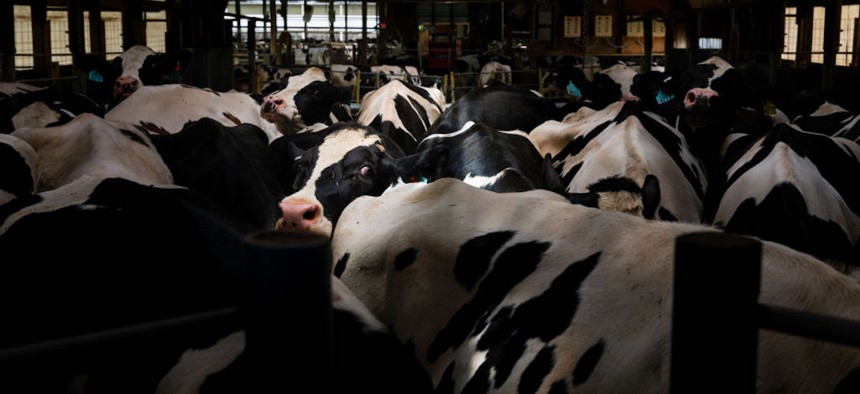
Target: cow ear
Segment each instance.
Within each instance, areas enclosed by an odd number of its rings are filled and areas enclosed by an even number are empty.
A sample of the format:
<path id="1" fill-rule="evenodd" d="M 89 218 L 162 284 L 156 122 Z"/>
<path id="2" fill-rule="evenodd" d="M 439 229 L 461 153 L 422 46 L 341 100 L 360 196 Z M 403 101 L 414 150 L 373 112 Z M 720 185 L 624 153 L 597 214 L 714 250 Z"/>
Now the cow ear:
<path id="1" fill-rule="evenodd" d="M 437 179 L 441 176 L 441 169 L 445 167 L 450 153 L 449 149 L 445 146 L 441 144 L 436 144 L 426 149 L 423 149 L 415 153 L 401 158 L 397 160 L 396 165 L 401 178 L 408 181 L 415 180 L 426 179 L 431 182 Z"/>

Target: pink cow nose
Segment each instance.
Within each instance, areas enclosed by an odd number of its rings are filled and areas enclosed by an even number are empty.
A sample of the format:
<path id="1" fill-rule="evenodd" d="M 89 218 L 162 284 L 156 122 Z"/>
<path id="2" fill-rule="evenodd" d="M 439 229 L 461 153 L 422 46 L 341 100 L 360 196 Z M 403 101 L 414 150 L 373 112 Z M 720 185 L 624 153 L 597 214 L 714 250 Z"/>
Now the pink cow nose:
<path id="1" fill-rule="evenodd" d="M 270 95 L 264 98 L 263 107 L 263 111 L 268 112 L 274 112 L 279 108 L 284 106 L 284 100 L 279 97 Z"/>
<path id="2" fill-rule="evenodd" d="M 685 108 L 689 110 L 697 107 L 701 109 L 708 108 L 712 99 L 719 96 L 718 93 L 710 89 L 699 88 L 695 88 L 688 91 L 687 95 L 685 97 L 684 104 Z"/>
<path id="3" fill-rule="evenodd" d="M 282 201 L 279 205 L 282 212 L 283 229 L 287 231 L 306 231 L 312 227 L 318 220 L 321 216 L 322 210 L 319 205 L 303 200 L 296 200 L 294 201 Z"/>
<path id="4" fill-rule="evenodd" d="M 124 92 L 128 92 L 136 90 L 138 86 L 138 81 L 136 78 L 128 76 L 120 76 L 115 82 L 115 88 L 119 91 Z"/>

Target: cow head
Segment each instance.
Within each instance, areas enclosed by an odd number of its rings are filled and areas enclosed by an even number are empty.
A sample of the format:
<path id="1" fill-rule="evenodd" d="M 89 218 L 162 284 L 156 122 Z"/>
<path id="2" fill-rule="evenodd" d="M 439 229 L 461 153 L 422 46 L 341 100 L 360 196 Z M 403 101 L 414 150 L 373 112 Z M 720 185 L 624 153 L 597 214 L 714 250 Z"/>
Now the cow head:
<path id="1" fill-rule="evenodd" d="M 78 62 L 83 70 L 87 72 L 89 81 L 97 85 L 91 90 L 96 91 L 110 89 L 110 93 L 104 92 L 94 94 L 96 101 L 108 101 L 114 104 L 122 101 L 142 86 L 151 85 L 158 85 L 168 81 L 176 82 L 181 74 L 186 70 L 191 57 L 190 52 L 184 51 L 161 54 L 156 54 L 151 48 L 141 45 L 134 45 L 109 62 L 99 59 L 85 56 Z"/>
<path id="2" fill-rule="evenodd" d="M 331 115 L 332 109 L 350 101 L 352 94 L 352 88 L 347 86 L 335 86 L 327 80 L 323 71 L 315 67 L 311 67 L 301 74 L 290 77 L 285 88 L 264 97 L 261 107 L 261 114 L 267 120 L 275 124 L 282 133 L 291 134 L 317 123 L 331 124 L 333 120 Z"/>
<path id="3" fill-rule="evenodd" d="M 330 236 L 340 214 L 351 201 L 362 195 L 378 196 L 400 178 L 399 160 L 403 155 L 402 150 L 388 138 L 370 128 L 354 123 L 339 123 L 319 132 L 288 135 L 273 141 L 271 145 L 279 156 L 283 166 L 293 172 L 287 177 L 292 178 L 292 193 L 279 202 L 283 216 L 276 222 L 276 229 L 296 233 L 312 233 Z"/>
<path id="4" fill-rule="evenodd" d="M 592 85 L 592 99 L 598 108 L 602 108 L 618 100 L 627 100 L 638 101 L 639 98 L 632 93 L 631 89 L 638 72 L 628 66 L 621 64 L 616 64 L 595 74 Z"/>

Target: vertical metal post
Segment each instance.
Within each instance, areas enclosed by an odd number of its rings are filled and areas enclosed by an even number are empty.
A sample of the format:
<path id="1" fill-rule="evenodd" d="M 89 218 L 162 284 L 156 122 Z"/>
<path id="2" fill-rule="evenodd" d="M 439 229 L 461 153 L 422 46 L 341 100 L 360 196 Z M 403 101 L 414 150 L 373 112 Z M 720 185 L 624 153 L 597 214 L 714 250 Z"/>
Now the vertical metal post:
<path id="1" fill-rule="evenodd" d="M 88 3 L 89 8 L 90 40 L 90 47 L 89 49 L 90 53 L 103 54 L 106 52 L 106 43 L 104 25 L 101 16 L 101 5 L 99 0 L 89 0 Z"/>
<path id="2" fill-rule="evenodd" d="M 45 0 L 33 0 L 31 3 L 31 21 L 33 40 L 34 65 L 37 70 L 42 73 L 47 73 L 50 67 L 51 59 L 50 30 L 50 22 L 47 17 L 47 4 Z"/>
<path id="3" fill-rule="evenodd" d="M 356 65 L 367 65 L 368 46 L 367 27 L 367 0 L 362 0 L 361 6 L 362 14 L 362 28 L 361 41 L 359 45 L 359 58 L 357 63 L 356 61 Z"/>
<path id="4" fill-rule="evenodd" d="M 274 64 L 278 64 L 279 55 L 279 51 L 277 39 L 278 35 L 277 30 L 277 7 L 276 0 L 271 0 L 269 6 L 269 14 L 271 19 L 270 28 L 270 54 Z"/>
<path id="5" fill-rule="evenodd" d="M 644 58 L 641 67 L 641 73 L 649 72 L 651 69 L 651 64 L 653 60 L 653 20 L 651 16 L 645 16 L 643 21 L 644 47 Z"/>
<path id="6" fill-rule="evenodd" d="M 13 83 L 16 79 L 15 74 L 15 55 L 16 51 L 14 37 L 14 6 L 12 1 L 4 1 L 0 3 L 0 80 Z"/>
<path id="7" fill-rule="evenodd" d="M 670 374 L 670 392 L 675 393 L 700 392 L 706 383 L 708 392 L 739 393 L 754 393 L 756 389 L 756 372 L 758 333 L 758 300 L 761 278 L 761 243 L 755 239 L 715 232 L 683 234 L 676 239 L 675 252 Z"/>
<path id="8" fill-rule="evenodd" d="M 833 71 L 835 64 L 839 43 L 840 21 L 842 0 L 827 0 L 824 23 L 824 36 L 823 45 L 824 57 L 822 71 L 822 90 L 833 90 Z"/>
<path id="9" fill-rule="evenodd" d="M 314 381 L 320 393 L 330 392 L 330 385 L 326 375 L 333 366 L 331 285 L 331 251 L 328 239 L 320 236 L 298 236 L 270 230 L 265 230 L 245 236 L 249 260 L 248 272 L 250 285 L 245 306 L 242 313 L 246 320 L 246 353 L 254 375 L 250 380 L 255 392 L 284 392 L 298 381 L 306 381 L 309 376 L 323 377 Z"/>
<path id="10" fill-rule="evenodd" d="M 256 58 L 256 44 L 255 39 L 256 19 L 249 19 L 247 23 L 247 49 L 249 77 L 249 93 L 258 93 L 259 89 L 257 85 Z"/>

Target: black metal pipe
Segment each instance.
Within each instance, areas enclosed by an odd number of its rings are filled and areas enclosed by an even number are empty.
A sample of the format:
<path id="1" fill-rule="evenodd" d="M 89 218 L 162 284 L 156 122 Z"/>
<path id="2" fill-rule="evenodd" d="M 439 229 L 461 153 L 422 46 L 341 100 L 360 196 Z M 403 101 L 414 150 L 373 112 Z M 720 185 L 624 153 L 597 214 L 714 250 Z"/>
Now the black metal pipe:
<path id="1" fill-rule="evenodd" d="M 254 392 L 285 392 L 298 381 L 303 381 L 312 375 L 320 392 L 327 392 L 328 379 L 326 375 L 333 367 L 331 287 L 331 256 L 330 243 L 327 237 L 292 235 L 270 230 L 264 230 L 248 235 L 245 239 L 249 257 L 249 290 L 244 309 L 246 332 L 246 354 L 251 363 L 254 376 L 250 379 Z"/>
<path id="2" fill-rule="evenodd" d="M 799 311 L 781 307 L 766 305 L 759 305 L 759 324 L 760 328 L 804 337 L 858 347 L 860 347 L 860 322 L 829 316 Z"/>
<path id="3" fill-rule="evenodd" d="M 761 272 L 761 243 L 755 239 L 716 232 L 682 234 L 676 240 L 671 344 L 670 391 L 674 393 L 700 392 L 705 383 L 709 392 L 755 393 L 758 332 L 757 311 Z"/>

